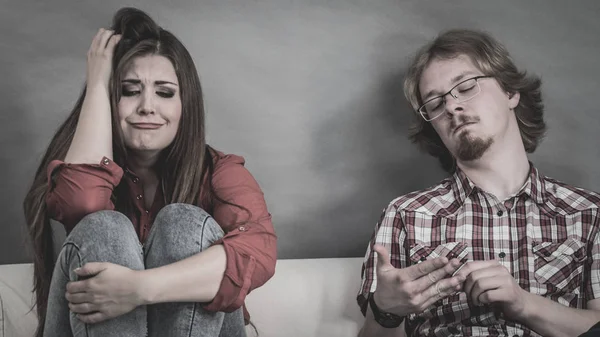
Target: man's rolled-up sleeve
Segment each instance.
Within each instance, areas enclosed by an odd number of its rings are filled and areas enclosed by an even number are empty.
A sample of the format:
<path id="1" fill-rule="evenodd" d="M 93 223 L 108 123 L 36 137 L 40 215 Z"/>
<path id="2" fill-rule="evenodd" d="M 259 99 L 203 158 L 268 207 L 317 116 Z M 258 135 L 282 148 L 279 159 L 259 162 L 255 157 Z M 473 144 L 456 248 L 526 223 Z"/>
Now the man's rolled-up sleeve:
<path id="1" fill-rule="evenodd" d="M 377 285 L 377 275 L 376 271 L 377 259 L 377 254 L 373 248 L 375 244 L 379 244 L 385 247 L 389 254 L 391 264 L 396 268 L 403 268 L 407 267 L 407 258 L 404 245 L 406 234 L 403 221 L 397 206 L 392 202 L 382 212 L 379 220 L 376 225 L 366 251 L 363 264 L 361 268 L 361 283 L 357 297 L 357 302 L 363 315 L 366 315 L 368 304 L 368 298 L 369 294 L 375 292 Z"/>
<path id="2" fill-rule="evenodd" d="M 585 287 L 586 301 L 596 300 L 600 298 L 600 217 L 596 216 L 594 220 L 594 224 L 590 239 L 588 252 L 589 269 L 585 271 L 590 273 L 584 278 L 587 280 Z"/>

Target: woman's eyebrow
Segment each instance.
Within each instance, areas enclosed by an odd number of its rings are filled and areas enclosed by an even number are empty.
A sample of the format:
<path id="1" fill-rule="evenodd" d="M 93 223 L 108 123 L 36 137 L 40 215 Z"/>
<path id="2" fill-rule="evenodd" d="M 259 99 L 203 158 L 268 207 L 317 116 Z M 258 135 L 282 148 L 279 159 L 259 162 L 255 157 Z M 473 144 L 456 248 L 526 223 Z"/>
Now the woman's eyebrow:
<path id="1" fill-rule="evenodd" d="M 177 84 L 169 81 L 162 80 L 158 80 L 153 83 L 156 85 L 161 85 L 168 84 L 176 86 L 178 86 Z M 140 84 L 142 82 L 138 79 L 125 79 L 121 81 L 123 82 L 122 83 L 136 84 Z"/>

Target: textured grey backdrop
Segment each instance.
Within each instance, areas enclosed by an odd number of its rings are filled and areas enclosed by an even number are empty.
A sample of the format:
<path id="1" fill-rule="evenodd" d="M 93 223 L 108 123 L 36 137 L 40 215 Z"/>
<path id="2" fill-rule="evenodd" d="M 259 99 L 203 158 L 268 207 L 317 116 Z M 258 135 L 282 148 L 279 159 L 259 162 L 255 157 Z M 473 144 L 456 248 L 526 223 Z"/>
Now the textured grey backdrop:
<path id="1" fill-rule="evenodd" d="M 5 1 L 0 1 L 0 47 L 1 154 L 0 173 L 1 185 L 0 263 L 28 262 L 21 202 L 40 158 L 59 123 L 66 117 L 85 81 L 85 55 L 97 28 L 109 26 L 112 15 L 122 5 L 132 5 L 143 9 L 182 40 L 195 59 L 204 89 L 208 113 L 208 136 L 211 144 L 221 150 L 246 156 L 248 167 L 263 187 L 279 238 L 279 258 L 362 256 L 381 210 L 394 196 L 431 185 L 444 176 L 434 160 L 418 152 L 406 138 L 406 127 L 411 115 L 402 94 L 401 82 L 410 54 L 441 30 L 458 27 L 486 29 L 506 44 L 519 66 L 543 76 L 549 136 L 532 158 L 546 174 L 573 184 L 600 191 L 600 155 L 598 101 L 600 90 L 600 69 L 597 64 L 600 53 L 600 1 L 457 1 L 341 0 L 319 1 L 304 0 L 170 1 Z"/>

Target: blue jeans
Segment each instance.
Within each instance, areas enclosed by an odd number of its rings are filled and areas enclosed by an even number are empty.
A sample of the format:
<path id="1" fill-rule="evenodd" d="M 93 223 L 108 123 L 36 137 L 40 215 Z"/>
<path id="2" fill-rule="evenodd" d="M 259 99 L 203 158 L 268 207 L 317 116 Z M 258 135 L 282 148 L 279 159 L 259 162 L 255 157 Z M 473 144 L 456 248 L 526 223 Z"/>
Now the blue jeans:
<path id="1" fill-rule="evenodd" d="M 600 321 L 593 326 L 586 332 L 580 335 L 579 337 L 596 337 L 600 336 Z"/>
<path id="2" fill-rule="evenodd" d="M 205 311 L 200 303 L 175 302 L 141 306 L 126 314 L 97 324 L 86 324 L 77 319 L 74 313 L 70 312 L 65 296 L 67 282 L 79 280 L 73 270 L 89 262 L 109 262 L 127 267 L 134 270 L 141 270 L 170 264 L 201 252 L 224 235 L 223 230 L 210 215 L 198 207 L 186 204 L 171 204 L 164 207 L 157 215 L 145 246 L 141 244 L 131 222 L 124 214 L 113 211 L 102 211 L 91 214 L 81 220 L 66 239 L 58 258 L 51 282 L 44 332 L 45 337 L 84 336 L 91 337 L 100 336 L 131 337 L 156 336 L 217 337 L 246 337 L 242 308 L 230 313 Z"/>

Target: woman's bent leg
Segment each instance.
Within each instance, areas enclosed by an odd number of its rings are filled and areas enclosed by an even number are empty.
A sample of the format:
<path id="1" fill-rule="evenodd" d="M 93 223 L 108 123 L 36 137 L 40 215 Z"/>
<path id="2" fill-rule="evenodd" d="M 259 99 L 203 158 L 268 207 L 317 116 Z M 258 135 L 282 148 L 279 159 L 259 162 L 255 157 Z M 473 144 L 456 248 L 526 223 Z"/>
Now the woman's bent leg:
<path id="1" fill-rule="evenodd" d="M 209 214 L 200 208 L 192 205 L 184 204 L 171 204 L 166 206 L 160 211 L 155 220 L 145 247 L 146 262 L 146 268 L 155 268 L 173 263 L 204 251 L 224 235 L 223 230 Z M 148 328 L 149 336 L 179 336 L 202 337 L 206 336 L 217 337 L 246 337 L 242 308 L 230 313 L 205 311 L 201 303 L 185 302 L 177 303 L 161 303 L 148 306 Z"/>
<path id="2" fill-rule="evenodd" d="M 80 321 L 73 312 L 69 311 L 68 302 L 65 297 L 67 282 L 80 280 L 73 270 L 89 262 L 109 262 L 127 267 L 134 270 L 143 270 L 143 250 L 131 223 L 127 217 L 121 213 L 113 211 L 100 211 L 84 217 L 75 227 L 66 239 L 55 266 L 51 283 L 48 302 L 47 315 L 44 328 L 44 336 L 49 337 L 80 336 L 93 337 L 98 336 L 141 337 L 146 335 L 146 306 L 141 306 L 124 315 L 95 324 L 86 324 Z"/>

